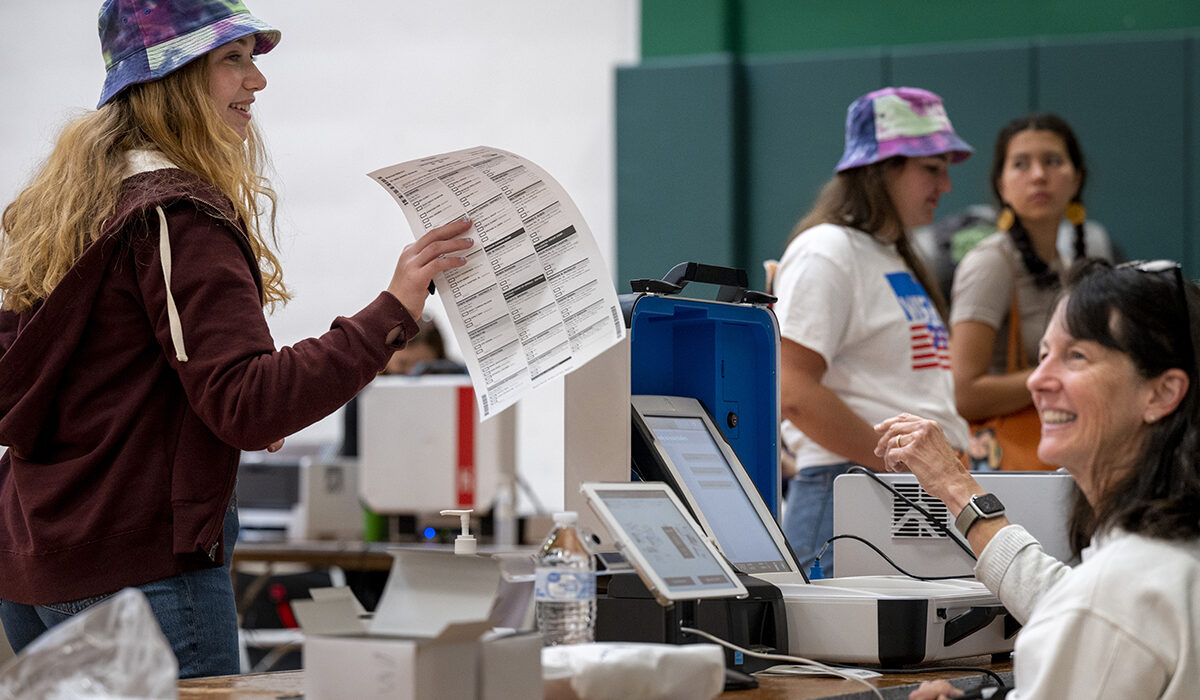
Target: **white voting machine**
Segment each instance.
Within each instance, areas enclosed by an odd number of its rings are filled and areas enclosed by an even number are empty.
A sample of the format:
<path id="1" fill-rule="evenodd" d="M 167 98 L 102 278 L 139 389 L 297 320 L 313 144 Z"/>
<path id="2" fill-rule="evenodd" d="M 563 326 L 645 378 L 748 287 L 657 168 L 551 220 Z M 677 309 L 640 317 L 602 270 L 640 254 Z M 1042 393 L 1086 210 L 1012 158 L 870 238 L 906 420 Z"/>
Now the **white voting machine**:
<path id="1" fill-rule="evenodd" d="M 789 653 L 829 661 L 868 663 L 890 666 L 1011 651 L 1017 626 L 993 595 L 972 578 L 929 582 L 898 576 L 839 577 L 808 583 L 780 529 L 735 454 L 698 401 L 681 397 L 633 396 L 635 454 L 644 459 L 654 459 L 665 479 L 674 487 L 696 519 L 736 570 L 774 584 L 783 594 L 787 616 Z"/>
<path id="2" fill-rule="evenodd" d="M 912 474 L 879 474 L 875 475 L 945 524 L 952 535 L 934 528 L 916 509 L 865 474 L 849 473 L 834 480 L 834 533 L 856 535 L 874 544 L 906 572 L 923 577 L 972 575 L 974 562 L 950 537 L 964 541 L 954 528 L 953 519 L 944 504 L 923 490 Z M 1026 528 L 1039 542 L 1047 553 L 1065 562 L 1072 560 L 1066 532 L 1074 479 L 1065 472 L 993 472 L 974 474 L 979 484 L 1003 503 L 1009 520 Z M 878 553 L 861 542 L 840 538 L 833 543 L 835 571 L 839 576 L 852 576 L 897 573 Z"/>

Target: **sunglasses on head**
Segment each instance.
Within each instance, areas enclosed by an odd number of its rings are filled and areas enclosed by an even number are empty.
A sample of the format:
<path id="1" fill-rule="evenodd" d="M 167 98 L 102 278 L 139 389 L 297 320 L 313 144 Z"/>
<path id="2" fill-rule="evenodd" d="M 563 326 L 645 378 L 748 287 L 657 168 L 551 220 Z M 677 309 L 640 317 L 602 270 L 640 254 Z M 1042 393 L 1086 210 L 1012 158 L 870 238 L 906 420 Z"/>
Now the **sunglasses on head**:
<path id="1" fill-rule="evenodd" d="M 1168 272 L 1179 272 L 1182 281 L 1182 265 L 1174 260 L 1161 259 L 1159 260 L 1135 260 L 1121 263 L 1114 266 L 1114 269 L 1133 269 L 1143 272 L 1151 273 Z"/>
<path id="2" fill-rule="evenodd" d="M 1175 284 L 1184 316 L 1186 332 L 1184 332 L 1189 366 L 1185 369 L 1190 376 L 1196 363 L 1196 358 L 1191 331 L 1191 319 L 1187 296 L 1186 284 L 1183 276 L 1181 264 L 1175 261 L 1162 259 L 1163 260 L 1135 260 L 1116 265 L 1113 269 L 1132 269 L 1145 273 L 1173 273 L 1175 280 Z"/>

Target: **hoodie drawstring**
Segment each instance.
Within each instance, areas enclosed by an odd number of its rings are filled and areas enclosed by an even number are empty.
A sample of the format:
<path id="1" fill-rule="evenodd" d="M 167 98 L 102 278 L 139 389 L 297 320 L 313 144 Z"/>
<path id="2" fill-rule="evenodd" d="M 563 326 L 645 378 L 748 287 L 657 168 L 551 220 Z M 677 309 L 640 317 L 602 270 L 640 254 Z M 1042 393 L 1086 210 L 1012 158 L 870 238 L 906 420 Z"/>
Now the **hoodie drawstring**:
<path id="1" fill-rule="evenodd" d="M 158 214 L 160 225 L 160 258 L 166 290 L 166 303 L 171 336 L 177 360 L 182 363 L 189 361 L 185 350 L 182 327 L 178 311 L 171 290 L 171 253 L 169 240 L 167 219 L 160 205 L 156 210 Z"/>

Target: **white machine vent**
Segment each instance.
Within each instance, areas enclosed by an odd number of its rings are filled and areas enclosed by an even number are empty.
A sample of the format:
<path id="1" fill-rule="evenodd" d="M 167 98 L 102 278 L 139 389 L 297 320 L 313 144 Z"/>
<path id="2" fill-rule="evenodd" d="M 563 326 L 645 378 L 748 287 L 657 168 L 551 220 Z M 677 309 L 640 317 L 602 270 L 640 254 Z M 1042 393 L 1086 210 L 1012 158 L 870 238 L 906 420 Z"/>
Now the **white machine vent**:
<path id="1" fill-rule="evenodd" d="M 915 539 L 944 539 L 948 536 L 934 527 L 923 515 L 900 498 L 893 495 L 892 517 L 890 533 L 892 538 Z M 918 504 L 936 518 L 948 525 L 950 521 L 948 510 L 942 502 L 929 494 L 916 483 L 892 483 L 894 487 L 905 496 Z"/>

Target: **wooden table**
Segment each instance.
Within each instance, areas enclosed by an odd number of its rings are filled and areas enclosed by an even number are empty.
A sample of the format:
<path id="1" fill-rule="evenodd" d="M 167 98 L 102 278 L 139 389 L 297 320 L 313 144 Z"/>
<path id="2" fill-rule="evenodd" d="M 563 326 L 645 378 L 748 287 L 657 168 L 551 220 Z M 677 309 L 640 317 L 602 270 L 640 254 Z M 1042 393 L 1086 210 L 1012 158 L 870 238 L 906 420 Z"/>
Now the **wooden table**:
<path id="1" fill-rule="evenodd" d="M 251 700 L 282 699 L 300 700 L 303 692 L 303 671 L 286 671 L 280 672 L 195 679 L 179 681 L 179 700 Z"/>
<path id="2" fill-rule="evenodd" d="M 272 673 L 188 680 L 179 682 L 179 700 L 301 700 L 303 691 L 303 670 Z M 758 689 L 725 692 L 719 696 L 720 700 L 806 700 L 820 698 L 875 698 L 861 683 L 832 678 L 790 677 L 759 677 Z M 883 676 L 870 682 L 883 691 L 885 699 L 906 698 L 911 689 L 924 680 L 962 678 L 970 688 L 978 684 L 980 677 L 977 673 L 958 671 L 938 671 L 931 673 L 913 673 Z M 967 659 L 954 660 L 956 665 L 985 667 L 1002 674 L 1011 672 L 1011 661 L 992 664 L 986 656 Z"/>

